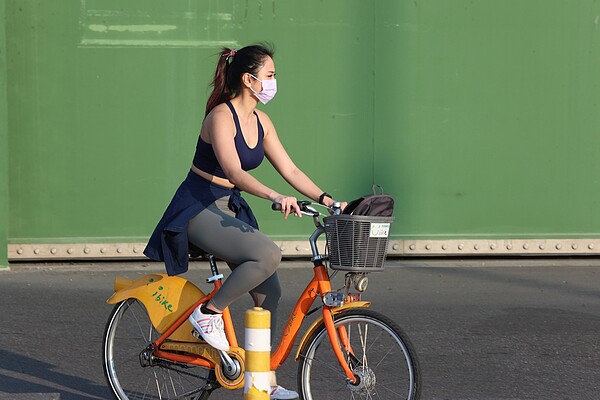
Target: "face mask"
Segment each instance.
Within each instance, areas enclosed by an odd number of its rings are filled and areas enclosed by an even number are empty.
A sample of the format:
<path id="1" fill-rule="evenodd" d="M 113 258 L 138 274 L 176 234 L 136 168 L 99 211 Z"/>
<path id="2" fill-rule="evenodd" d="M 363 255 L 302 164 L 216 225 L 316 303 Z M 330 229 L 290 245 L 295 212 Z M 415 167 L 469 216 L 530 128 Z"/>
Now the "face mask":
<path id="1" fill-rule="evenodd" d="M 261 80 L 255 77 L 254 75 L 250 74 L 251 76 L 262 84 L 262 88 L 261 92 L 256 92 L 250 86 L 250 89 L 253 93 L 263 104 L 267 104 L 271 100 L 273 99 L 277 91 L 276 79 L 265 80 Z"/>

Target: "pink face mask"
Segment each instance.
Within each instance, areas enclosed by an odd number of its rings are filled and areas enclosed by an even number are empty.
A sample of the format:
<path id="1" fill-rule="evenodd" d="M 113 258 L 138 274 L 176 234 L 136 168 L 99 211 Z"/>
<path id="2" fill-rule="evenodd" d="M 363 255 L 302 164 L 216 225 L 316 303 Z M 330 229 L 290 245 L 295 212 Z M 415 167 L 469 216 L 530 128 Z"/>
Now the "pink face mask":
<path id="1" fill-rule="evenodd" d="M 254 75 L 250 74 L 251 76 L 262 84 L 262 90 L 259 92 L 254 91 L 251 86 L 250 89 L 253 93 L 263 104 L 267 104 L 271 100 L 273 99 L 277 91 L 276 79 L 263 80 L 257 79 Z"/>

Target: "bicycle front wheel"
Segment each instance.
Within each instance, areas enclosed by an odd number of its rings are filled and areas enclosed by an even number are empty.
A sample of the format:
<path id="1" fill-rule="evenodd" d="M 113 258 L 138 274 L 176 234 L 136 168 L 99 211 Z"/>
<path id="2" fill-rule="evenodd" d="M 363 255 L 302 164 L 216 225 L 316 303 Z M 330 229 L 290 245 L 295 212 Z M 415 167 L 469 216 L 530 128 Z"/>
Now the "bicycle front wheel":
<path id="1" fill-rule="evenodd" d="M 146 310 L 142 303 L 135 299 L 129 299 L 117 304 L 113 310 L 106 325 L 103 341 L 103 369 L 112 393 L 118 400 L 151 399 L 190 399 L 205 398 L 202 391 L 210 371 L 205 368 L 192 366 L 184 364 L 175 364 L 168 361 L 154 358 L 147 349 L 150 344 L 159 337 L 150 320 Z"/>
<path id="2" fill-rule="evenodd" d="M 403 331 L 389 318 L 368 309 L 351 309 L 334 316 L 336 329 L 347 337 L 347 345 L 340 345 L 346 361 L 357 378 L 357 383 L 349 383 L 334 353 L 324 325 L 315 331 L 308 340 L 300 360 L 298 371 L 298 386 L 302 400 L 314 400 L 331 397 L 338 399 L 418 399 L 420 390 L 420 369 L 414 348 Z"/>

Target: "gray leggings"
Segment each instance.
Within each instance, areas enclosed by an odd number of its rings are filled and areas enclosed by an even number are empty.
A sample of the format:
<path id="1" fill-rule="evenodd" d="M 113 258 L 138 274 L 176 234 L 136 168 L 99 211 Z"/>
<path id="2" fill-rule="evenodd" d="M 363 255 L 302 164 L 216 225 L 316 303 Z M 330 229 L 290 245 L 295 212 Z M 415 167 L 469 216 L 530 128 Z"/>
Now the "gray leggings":
<path id="1" fill-rule="evenodd" d="M 254 228 L 236 218 L 228 208 L 228 197 L 223 197 L 214 203 L 190 220 L 187 231 L 189 240 L 192 244 L 209 253 L 227 262 L 232 271 L 212 300 L 213 305 L 221 310 L 228 306 L 244 294 L 249 292 L 253 299 L 255 304 L 271 312 L 271 337 L 272 345 L 275 336 L 277 307 L 281 296 L 281 288 L 276 270 L 281 260 L 281 252 L 278 246 L 266 236 Z"/>

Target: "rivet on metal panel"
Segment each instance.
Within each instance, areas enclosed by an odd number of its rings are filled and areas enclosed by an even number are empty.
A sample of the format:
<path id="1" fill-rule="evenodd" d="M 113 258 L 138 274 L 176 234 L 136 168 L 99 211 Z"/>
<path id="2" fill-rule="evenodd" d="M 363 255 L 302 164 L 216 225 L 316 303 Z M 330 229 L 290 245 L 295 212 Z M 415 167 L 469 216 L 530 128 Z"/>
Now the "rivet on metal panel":
<path id="1" fill-rule="evenodd" d="M 431 244 L 427 244 L 425 247 L 426 250 L 431 250 L 432 247 Z"/>
<path id="2" fill-rule="evenodd" d="M 283 246 L 280 246 L 280 251 L 284 251 L 286 249 L 285 246 L 281 245 Z"/>
<path id="3" fill-rule="evenodd" d="M 136 247 L 134 247 L 133 250 L 134 253 L 138 253 L 139 251 L 140 250 Z"/>
<path id="4" fill-rule="evenodd" d="M 100 249 L 100 253 L 102 253 L 103 254 L 107 252 L 107 249 L 103 247 L 103 248 Z"/>
<path id="5" fill-rule="evenodd" d="M 416 245 L 415 244 L 411 244 L 409 247 L 409 249 L 414 251 L 416 249 Z"/>
<path id="6" fill-rule="evenodd" d="M 544 250 L 545 247 L 544 244 L 540 244 L 539 247 L 540 250 Z"/>
<path id="7" fill-rule="evenodd" d="M 85 247 L 83 251 L 85 254 L 89 254 L 91 251 L 91 249 L 87 247 Z"/>
<path id="8" fill-rule="evenodd" d="M 578 246 L 575 242 L 574 244 L 571 245 L 573 246 L 571 246 L 573 250 L 575 250 L 579 247 Z"/>
<path id="9" fill-rule="evenodd" d="M 40 253 L 40 250 L 41 249 L 37 248 L 33 251 L 35 255 L 36 253 L 36 255 Z"/>
<path id="10" fill-rule="evenodd" d="M 556 244 L 555 248 L 557 249 L 555 250 L 560 250 L 562 246 L 559 242 L 558 244 Z"/>
<path id="11" fill-rule="evenodd" d="M 490 248 L 491 250 L 495 250 L 496 248 L 496 244 L 492 243 L 490 246 Z"/>
<path id="12" fill-rule="evenodd" d="M 447 244 L 443 244 L 442 247 L 443 250 L 447 250 L 448 249 L 448 245 Z"/>
<path id="13" fill-rule="evenodd" d="M 16 253 L 20 255 L 23 254 L 23 249 L 19 248 L 19 250 L 18 248 L 16 252 L 18 252 Z"/>
<path id="14" fill-rule="evenodd" d="M 513 246 L 512 244 L 507 244 L 506 247 L 507 250 L 512 250 Z"/>
<path id="15" fill-rule="evenodd" d="M 463 250 L 464 249 L 464 245 L 463 244 L 459 244 L 458 247 L 459 250 Z"/>
<path id="16" fill-rule="evenodd" d="M 593 248 L 594 250 L 594 246 L 595 247 L 593 243 L 591 243 L 588 245 L 588 249 L 592 250 Z"/>
<path id="17" fill-rule="evenodd" d="M 398 244 L 394 244 L 392 247 L 393 250 L 397 250 L 399 249 L 399 245 Z"/>
<path id="18" fill-rule="evenodd" d="M 118 249 L 117 247 L 117 253 L 122 253 L 123 251 L 123 249 L 119 247 Z"/>
<path id="19" fill-rule="evenodd" d="M 75 249 L 70 248 L 68 249 L 67 250 L 68 255 L 69 254 L 73 254 L 74 250 Z"/>
<path id="20" fill-rule="evenodd" d="M 473 246 L 474 250 L 479 250 L 480 247 L 479 244 L 476 244 Z"/>
<path id="21" fill-rule="evenodd" d="M 524 246 L 522 246 L 524 250 L 526 250 L 530 247 L 529 246 L 526 242 L 525 244 L 522 245 Z"/>
<path id="22" fill-rule="evenodd" d="M 57 254 L 58 250 L 56 248 L 52 248 L 50 251 L 50 253 L 54 255 L 55 254 Z"/>

